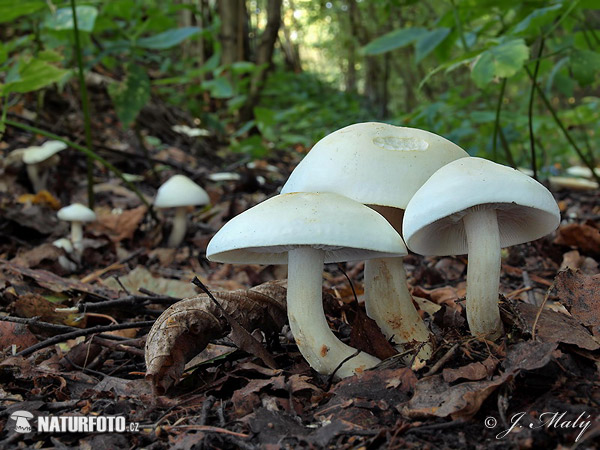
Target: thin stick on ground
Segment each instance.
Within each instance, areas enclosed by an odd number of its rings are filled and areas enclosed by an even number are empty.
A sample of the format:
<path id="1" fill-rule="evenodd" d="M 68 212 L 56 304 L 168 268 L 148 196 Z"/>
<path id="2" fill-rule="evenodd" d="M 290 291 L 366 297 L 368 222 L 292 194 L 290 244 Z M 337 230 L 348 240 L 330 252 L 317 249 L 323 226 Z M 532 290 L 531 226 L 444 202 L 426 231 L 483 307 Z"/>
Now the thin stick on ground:
<path id="1" fill-rule="evenodd" d="M 87 336 L 98 333 L 112 331 L 135 328 L 151 327 L 155 321 L 144 321 L 133 323 L 134 322 L 127 323 L 104 326 L 98 326 L 86 329 L 83 329 L 62 334 L 49 338 L 25 349 L 15 355 L 16 356 L 26 357 L 32 354 L 36 351 L 80 336 Z"/>

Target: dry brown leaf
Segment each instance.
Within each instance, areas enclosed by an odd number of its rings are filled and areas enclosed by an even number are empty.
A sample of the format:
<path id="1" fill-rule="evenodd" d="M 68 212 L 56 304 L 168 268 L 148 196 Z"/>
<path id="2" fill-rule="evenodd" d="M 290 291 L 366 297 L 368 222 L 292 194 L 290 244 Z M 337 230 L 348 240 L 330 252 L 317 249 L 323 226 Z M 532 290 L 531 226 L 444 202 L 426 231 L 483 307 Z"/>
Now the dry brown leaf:
<path id="1" fill-rule="evenodd" d="M 13 263 L 28 268 L 35 267 L 40 264 L 44 260 L 56 261 L 60 255 L 64 254 L 65 251 L 51 244 L 43 244 L 28 251 L 19 252 L 17 256 L 10 261 Z"/>
<path id="2" fill-rule="evenodd" d="M 125 239 L 131 239 L 142 221 L 147 211 L 146 207 L 142 205 L 136 208 L 115 213 L 111 210 L 103 210 L 98 212 L 96 221 L 88 225 L 86 228 L 89 232 L 105 235 L 113 242 L 117 243 Z"/>
<path id="3" fill-rule="evenodd" d="M 531 341 L 526 341 L 511 347 L 504 362 L 505 372 L 491 380 L 481 381 L 471 381 L 457 384 L 452 386 L 445 381 L 441 375 L 436 375 L 424 378 L 417 382 L 414 395 L 403 409 L 403 414 L 411 418 L 432 417 L 446 417 L 450 416 L 453 420 L 468 419 L 477 413 L 485 399 L 498 387 L 511 379 L 522 370 L 532 370 L 542 368 L 551 361 L 553 351 L 557 348 L 557 343 L 546 343 Z"/>
<path id="4" fill-rule="evenodd" d="M 15 344 L 17 351 L 20 351 L 37 343 L 38 339 L 33 334 L 26 325 L 22 324 L 0 321 L 0 350 L 3 350 Z"/>
<path id="5" fill-rule="evenodd" d="M 225 337 L 231 332 L 231 327 L 216 304 L 206 295 L 201 295 L 194 298 L 184 300 L 171 306 L 157 319 L 148 336 L 146 346 L 147 379 L 152 382 L 155 392 L 164 392 L 180 378 L 186 362 L 204 349 L 210 340 Z M 279 283 L 269 282 L 251 289 L 228 292 L 215 292 L 214 295 L 221 305 L 234 320 L 247 330 L 251 331 L 258 328 L 268 333 L 279 331 L 287 319 L 285 304 L 286 289 Z"/>
<path id="6" fill-rule="evenodd" d="M 497 359 L 490 356 L 485 360 L 481 362 L 474 362 L 456 369 L 447 368 L 443 369 L 442 374 L 444 381 L 451 383 L 457 381 L 455 380 L 464 379 L 474 381 L 481 380 L 492 375 L 498 363 Z"/>
<path id="7" fill-rule="evenodd" d="M 584 224 L 571 223 L 571 224 L 559 227 L 558 234 L 554 242 L 558 244 L 577 247 L 577 248 L 585 253 L 600 255 L 600 229 Z"/>
<path id="8" fill-rule="evenodd" d="M 589 350 L 596 350 L 600 348 L 600 343 L 591 335 L 589 331 L 574 318 L 562 313 L 548 309 L 543 309 L 540 315 L 536 327 L 536 337 L 545 342 L 555 342 L 575 345 L 581 348 Z M 517 306 L 520 316 L 528 328 L 522 331 L 531 332 L 539 307 L 530 304 L 520 303 Z M 522 322 L 516 321 L 515 325 L 519 326 Z"/>
<path id="9" fill-rule="evenodd" d="M 142 287 L 156 294 L 169 296 L 177 298 L 184 298 L 195 297 L 197 294 L 197 290 L 190 281 L 184 281 L 159 277 L 154 276 L 149 270 L 142 266 L 137 266 L 126 275 L 118 278 L 121 283 L 130 293 L 136 293 Z M 102 284 L 117 291 L 122 289 L 120 284 L 113 278 L 102 280 Z"/>
<path id="10" fill-rule="evenodd" d="M 384 335 L 374 320 L 370 318 L 358 307 L 351 329 L 350 340 L 351 346 L 372 355 L 376 356 L 382 360 L 393 356 L 398 353 Z"/>
<path id="11" fill-rule="evenodd" d="M 577 272 L 568 269 L 557 274 L 555 281 L 557 295 L 561 304 L 565 306 L 572 316 L 585 326 L 589 327 L 595 336 L 600 336 L 600 275 L 589 276 L 577 271 Z"/>

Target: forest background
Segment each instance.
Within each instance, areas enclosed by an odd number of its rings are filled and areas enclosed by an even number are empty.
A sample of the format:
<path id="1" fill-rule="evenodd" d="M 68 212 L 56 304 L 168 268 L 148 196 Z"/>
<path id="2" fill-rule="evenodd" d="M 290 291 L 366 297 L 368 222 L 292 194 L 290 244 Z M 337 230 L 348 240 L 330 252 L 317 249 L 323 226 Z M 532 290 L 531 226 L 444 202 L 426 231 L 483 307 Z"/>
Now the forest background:
<path id="1" fill-rule="evenodd" d="M 326 134 L 351 123 L 373 120 L 426 129 L 456 142 L 472 154 L 516 167 L 528 167 L 545 175 L 573 163 L 593 167 L 598 139 L 598 74 L 600 70 L 600 3 L 592 0 L 565 1 L 411 0 L 366 1 L 240 0 L 190 0 L 172 1 L 136 0 L 62 2 L 0 0 L 0 62 L 3 127 L 7 120 L 36 127 L 40 112 L 73 91 L 83 102 L 81 113 L 90 128 L 112 125 L 101 116 L 114 109 L 123 130 L 132 130 L 142 148 L 157 146 L 169 139 L 156 124 L 156 116 L 169 117 L 170 124 L 190 125 L 201 139 L 214 138 L 216 144 L 202 149 L 225 158 L 247 159 L 274 157 L 278 150 L 303 153 Z M 92 84 L 108 91 L 111 104 L 92 102 L 88 107 L 75 81 L 80 73 Z M 69 120 L 55 103 L 56 127 Z M 79 35 L 75 40 L 75 10 Z M 91 140 L 86 140 L 88 149 L 94 151 Z"/>

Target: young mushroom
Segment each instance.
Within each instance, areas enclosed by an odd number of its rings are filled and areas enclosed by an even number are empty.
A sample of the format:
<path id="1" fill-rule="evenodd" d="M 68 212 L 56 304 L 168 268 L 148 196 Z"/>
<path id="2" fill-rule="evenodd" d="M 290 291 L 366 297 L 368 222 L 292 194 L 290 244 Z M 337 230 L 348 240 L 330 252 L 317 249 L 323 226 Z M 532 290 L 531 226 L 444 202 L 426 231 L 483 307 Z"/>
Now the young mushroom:
<path id="1" fill-rule="evenodd" d="M 342 378 L 359 373 L 378 364 L 380 359 L 365 353 L 357 353 L 355 349 L 343 343 L 333 334 L 326 321 L 322 301 L 322 276 L 324 263 L 358 260 L 376 257 L 391 257 L 406 254 L 406 249 L 400 236 L 382 216 L 364 205 L 336 194 L 326 193 L 293 193 L 273 197 L 237 216 L 223 226 L 210 242 L 207 249 L 207 256 L 211 261 L 235 263 L 288 264 L 287 309 L 291 330 L 302 355 L 317 372 L 330 375 L 346 358 L 350 358 L 336 371 L 336 376 Z"/>
<path id="2" fill-rule="evenodd" d="M 79 254 L 83 251 L 83 223 L 97 220 L 96 219 L 96 214 L 89 208 L 79 203 L 75 203 L 63 208 L 58 211 L 57 216 L 60 220 L 68 221 L 71 222 L 71 241 L 76 252 Z"/>
<path id="3" fill-rule="evenodd" d="M 383 123 L 368 122 L 351 125 L 326 136 L 316 144 L 295 169 L 282 189 L 282 193 L 295 192 L 331 192 L 340 194 L 371 207 L 385 217 L 397 231 L 401 232 L 403 211 L 414 194 L 433 172 L 448 162 L 469 156 L 464 150 L 442 137 L 426 131 L 412 128 L 394 126 Z M 430 341 L 429 332 L 414 306 L 407 286 L 405 269 L 401 257 L 372 259 L 365 262 L 365 303 L 368 315 L 375 320 L 385 335 L 404 347 L 408 344 L 420 344 Z M 430 345 L 424 345 L 418 355 L 426 359 L 431 351 Z"/>
<path id="4" fill-rule="evenodd" d="M 453 161 L 435 172 L 413 197 L 406 209 L 403 226 L 406 243 L 411 250 L 424 255 L 440 255 L 468 254 L 467 292 L 466 311 L 469 325 L 472 335 L 494 339 L 503 333 L 497 301 L 501 263 L 500 248 L 535 240 L 555 230 L 560 223 L 560 213 L 556 202 L 551 193 L 540 183 L 516 170 L 484 159 L 472 157 Z"/>
<path id="5" fill-rule="evenodd" d="M 58 157 L 57 153 L 68 147 L 65 143 L 61 141 L 52 140 L 46 142 L 41 146 L 30 147 L 23 152 L 23 161 L 27 166 L 27 172 L 35 193 L 46 189 L 46 185 L 48 173 L 46 169 L 58 163 Z"/>
<path id="6" fill-rule="evenodd" d="M 171 231 L 168 241 L 168 246 L 172 248 L 178 247 L 182 242 L 185 236 L 187 228 L 187 220 L 186 215 L 188 206 L 204 205 L 208 204 L 210 200 L 206 191 L 187 177 L 182 175 L 174 175 L 159 188 L 154 204 L 155 208 L 176 208 Z"/>

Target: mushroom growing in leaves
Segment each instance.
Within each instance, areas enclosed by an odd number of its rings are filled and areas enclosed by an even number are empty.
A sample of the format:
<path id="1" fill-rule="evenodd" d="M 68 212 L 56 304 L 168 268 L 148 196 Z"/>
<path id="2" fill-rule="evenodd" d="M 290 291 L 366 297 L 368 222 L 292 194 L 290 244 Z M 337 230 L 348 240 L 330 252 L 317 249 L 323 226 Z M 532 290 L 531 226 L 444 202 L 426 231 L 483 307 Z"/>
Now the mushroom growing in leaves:
<path id="1" fill-rule="evenodd" d="M 57 153 L 68 147 L 63 141 L 50 140 L 46 142 L 41 146 L 30 147 L 23 152 L 23 161 L 27 166 L 27 172 L 30 180 L 33 186 L 34 191 L 37 192 L 46 189 L 46 184 L 48 173 L 45 169 L 58 163 L 58 158 Z"/>
<path id="2" fill-rule="evenodd" d="M 328 326 L 322 304 L 322 275 L 324 263 L 367 259 L 375 257 L 392 257 L 406 254 L 406 248 L 400 236 L 384 218 L 370 208 L 340 195 L 329 193 L 291 193 L 273 197 L 237 216 L 223 226 L 210 242 L 207 248 L 207 256 L 211 261 L 234 263 L 288 264 L 287 310 L 291 329 L 301 354 L 318 373 L 331 374 L 346 358 L 350 358 L 335 373 L 340 378 L 353 375 L 376 365 L 380 360 L 363 352 L 356 355 L 356 350 L 337 339 Z"/>
<path id="3" fill-rule="evenodd" d="M 555 230 L 560 222 L 559 208 L 551 193 L 541 184 L 517 170 L 484 159 L 472 157 L 453 161 L 435 172 L 412 198 L 406 209 L 403 226 L 406 243 L 411 250 L 424 255 L 448 255 L 468 253 L 467 296 L 466 312 L 472 335 L 494 339 L 500 336 L 503 330 L 498 307 L 498 292 L 501 263 L 501 248 L 537 239 Z"/>
<path id="4" fill-rule="evenodd" d="M 71 241 L 75 250 L 80 254 L 83 249 L 82 243 L 83 239 L 83 223 L 97 220 L 96 219 L 96 214 L 89 208 L 79 203 L 75 203 L 63 208 L 58 211 L 57 216 L 60 220 L 68 221 L 71 222 Z"/>
<path id="5" fill-rule="evenodd" d="M 187 221 L 186 214 L 188 206 L 204 205 L 208 204 L 210 200 L 206 191 L 186 176 L 180 175 L 174 175 L 159 188 L 154 204 L 155 208 L 176 208 L 171 231 L 168 241 L 168 246 L 174 248 L 179 246 L 182 242 L 185 236 L 187 228 Z"/>
<path id="6" fill-rule="evenodd" d="M 383 123 L 368 122 L 355 124 L 336 131 L 319 141 L 295 169 L 282 189 L 282 193 L 297 192 L 333 192 L 370 206 L 384 216 L 397 231 L 401 233 L 403 212 L 412 196 L 431 174 L 448 162 L 469 156 L 463 149 L 442 137 L 426 131 L 412 128 L 394 126 Z M 365 303 L 368 315 L 375 320 L 385 335 L 399 344 L 428 342 L 430 338 L 429 332 L 414 306 L 406 282 L 406 275 L 402 258 L 376 258 L 365 262 Z M 421 358 L 429 357 L 431 346 L 424 345 L 420 353 Z"/>

